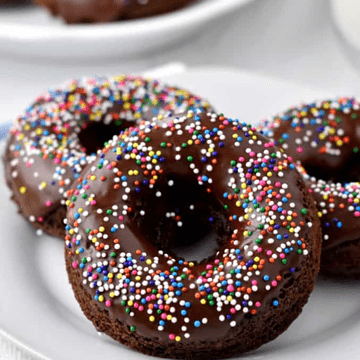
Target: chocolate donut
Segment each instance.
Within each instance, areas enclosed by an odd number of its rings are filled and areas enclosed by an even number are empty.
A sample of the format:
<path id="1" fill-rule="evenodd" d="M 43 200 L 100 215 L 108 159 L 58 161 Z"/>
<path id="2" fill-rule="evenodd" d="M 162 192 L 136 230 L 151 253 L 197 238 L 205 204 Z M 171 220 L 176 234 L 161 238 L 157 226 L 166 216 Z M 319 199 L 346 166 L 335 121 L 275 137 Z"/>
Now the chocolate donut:
<path id="1" fill-rule="evenodd" d="M 191 108 L 208 107 L 206 102 L 186 91 L 173 87 L 164 86 L 158 81 L 123 75 L 108 79 L 102 78 L 73 80 L 61 88 L 44 93 L 36 99 L 33 105 L 26 109 L 25 113 L 19 116 L 11 130 L 4 157 L 6 181 L 13 194 L 12 198 L 17 203 L 20 213 L 35 227 L 55 236 L 64 237 L 63 220 L 67 214 L 63 196 L 73 180 L 79 177 L 83 167 L 94 159 L 93 154 L 114 134 L 119 134 L 121 130 L 141 119 L 161 118 L 170 113 L 180 113 Z"/>
<path id="2" fill-rule="evenodd" d="M 290 158 L 249 125 L 208 112 L 191 112 L 159 122 L 144 122 L 137 128 L 130 128 L 112 139 L 77 179 L 77 186 L 68 191 L 65 253 L 67 272 L 76 298 L 85 314 L 100 332 L 104 332 L 116 340 L 141 352 L 160 357 L 198 359 L 227 357 L 257 348 L 281 334 L 300 313 L 312 290 L 319 267 L 321 242 L 320 226 L 314 202 Z M 174 249 L 191 245 L 206 235 L 215 239 L 217 246 L 209 256 L 201 261 L 179 257 Z"/>
<path id="3" fill-rule="evenodd" d="M 275 140 L 275 144 L 281 146 L 287 154 L 300 162 L 302 166 L 302 173 L 316 201 L 322 225 L 323 245 L 321 264 L 321 273 L 330 276 L 339 276 L 353 278 L 360 278 L 360 210 L 359 201 L 360 197 L 359 184 L 354 183 L 360 181 L 360 114 L 359 103 L 353 98 L 344 97 L 331 100 L 308 104 L 292 108 L 268 121 L 264 121 L 260 127 L 263 133 Z"/>
<path id="4" fill-rule="evenodd" d="M 79 23 L 108 22 L 113 21 L 147 17 L 174 11 L 195 0 L 173 0 L 169 1 L 159 0 L 83 0 L 69 0 L 65 1 L 59 0 L 32 0 L 37 5 L 44 6 L 55 16 L 60 16 L 68 23 Z"/>

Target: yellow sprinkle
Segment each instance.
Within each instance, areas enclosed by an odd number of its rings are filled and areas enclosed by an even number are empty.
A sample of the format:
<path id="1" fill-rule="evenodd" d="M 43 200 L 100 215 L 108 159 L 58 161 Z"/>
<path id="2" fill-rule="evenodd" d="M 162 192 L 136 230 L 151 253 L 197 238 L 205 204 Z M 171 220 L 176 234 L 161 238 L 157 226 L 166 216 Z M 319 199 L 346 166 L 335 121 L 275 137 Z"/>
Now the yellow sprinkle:
<path id="1" fill-rule="evenodd" d="M 69 232 L 70 235 L 73 235 L 74 233 L 74 229 L 70 229 Z"/>
<path id="2" fill-rule="evenodd" d="M 146 262 L 147 265 L 151 265 L 152 264 L 152 260 L 151 259 L 147 259 Z"/>
<path id="3" fill-rule="evenodd" d="M 98 239 L 96 238 L 98 237 L 93 237 L 92 240 L 93 243 L 96 243 Z"/>
<path id="4" fill-rule="evenodd" d="M 108 276 L 109 278 L 113 278 L 113 274 L 111 273 L 109 273 Z"/>
<path id="5" fill-rule="evenodd" d="M 95 181 L 96 180 L 96 176 L 94 175 L 93 175 L 89 178 L 93 181 Z"/>
<path id="6" fill-rule="evenodd" d="M 44 181 L 42 182 L 41 183 L 41 188 L 43 188 L 43 189 L 47 187 L 47 183 Z"/>
<path id="7" fill-rule="evenodd" d="M 155 317 L 154 316 L 150 316 L 149 319 L 150 322 L 154 322 L 155 321 Z"/>
<path id="8" fill-rule="evenodd" d="M 322 212 L 318 212 L 318 217 L 322 218 L 321 217 L 323 216 Z"/>
<path id="9" fill-rule="evenodd" d="M 272 176 L 272 172 L 268 172 L 267 175 L 267 177 L 271 177 Z"/>
<path id="10" fill-rule="evenodd" d="M 230 302 L 233 298 L 233 297 L 229 295 L 227 298 L 227 302 L 228 300 Z"/>
<path id="11" fill-rule="evenodd" d="M 203 306 L 204 305 L 206 304 L 206 300 L 205 299 L 201 299 L 200 302 Z"/>
<path id="12" fill-rule="evenodd" d="M 100 226 L 99 229 L 100 232 L 104 232 L 105 230 L 106 229 L 102 226 Z"/>
<path id="13" fill-rule="evenodd" d="M 193 267 L 194 265 L 193 261 L 192 263 L 191 261 L 189 264 L 189 267 Z"/>
<path id="14" fill-rule="evenodd" d="M 66 204 L 65 202 L 66 206 L 67 206 L 71 204 L 71 201 L 70 200 L 66 200 Z"/>
<path id="15" fill-rule="evenodd" d="M 241 206 L 241 202 L 239 201 L 237 201 L 236 204 L 237 207 L 240 207 Z"/>
<path id="16" fill-rule="evenodd" d="M 128 306 L 132 306 L 133 305 L 133 301 L 131 300 L 129 300 L 127 304 Z"/>
<path id="17" fill-rule="evenodd" d="M 78 213 L 82 213 L 83 212 L 83 208 L 79 208 L 78 211 Z"/>
<path id="18" fill-rule="evenodd" d="M 170 315 L 167 315 L 167 319 L 169 322 L 172 318 L 172 315 L 168 314 Z"/>
<path id="19" fill-rule="evenodd" d="M 98 299 L 101 303 L 102 302 L 104 301 L 104 296 L 102 295 L 100 295 Z"/>
<path id="20" fill-rule="evenodd" d="M 187 144 L 188 142 L 188 145 L 192 145 L 193 144 L 193 140 L 188 140 Z"/>
<path id="21" fill-rule="evenodd" d="M 175 339 L 177 342 L 181 341 L 181 337 L 180 336 L 176 336 Z"/>
<path id="22" fill-rule="evenodd" d="M 255 262 L 259 262 L 260 260 L 260 258 L 259 257 L 255 257 L 254 260 Z"/>
<path id="23" fill-rule="evenodd" d="M 21 186 L 19 190 L 19 191 L 21 194 L 25 194 L 26 190 L 26 187 L 25 186 Z"/>
<path id="24" fill-rule="evenodd" d="M 108 295 L 112 298 L 115 296 L 114 292 L 112 292 Z"/>
<path id="25" fill-rule="evenodd" d="M 341 146 L 343 145 L 343 141 L 342 140 L 338 140 L 336 143 L 336 145 L 340 147 Z"/>

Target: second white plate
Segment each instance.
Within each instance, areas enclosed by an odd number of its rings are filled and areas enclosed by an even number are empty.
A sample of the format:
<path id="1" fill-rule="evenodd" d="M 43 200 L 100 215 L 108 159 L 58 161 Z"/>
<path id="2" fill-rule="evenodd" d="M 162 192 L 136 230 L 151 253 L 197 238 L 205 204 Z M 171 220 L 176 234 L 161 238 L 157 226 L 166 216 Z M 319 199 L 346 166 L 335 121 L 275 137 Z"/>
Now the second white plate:
<path id="1" fill-rule="evenodd" d="M 143 19 L 115 22 L 106 24 L 66 25 L 61 20 L 52 17 L 43 9 L 30 6 L 6 7 L 0 6 L 0 50 L 28 57 L 48 57 L 62 59 L 87 58 L 101 58 L 114 56 L 125 57 L 137 53 L 143 53 L 156 50 L 167 45 L 174 44 L 200 31 L 203 26 L 210 21 L 234 10 L 253 0 L 200 0 L 180 10 L 162 15 Z"/>

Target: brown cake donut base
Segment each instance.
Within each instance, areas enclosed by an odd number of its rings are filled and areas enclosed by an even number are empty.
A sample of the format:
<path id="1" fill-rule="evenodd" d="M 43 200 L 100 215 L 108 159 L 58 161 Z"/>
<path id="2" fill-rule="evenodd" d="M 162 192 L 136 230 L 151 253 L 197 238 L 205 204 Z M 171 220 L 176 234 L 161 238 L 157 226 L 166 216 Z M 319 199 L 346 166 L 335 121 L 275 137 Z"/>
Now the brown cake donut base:
<path id="1" fill-rule="evenodd" d="M 356 239 L 351 241 L 346 242 L 339 245 L 326 251 L 323 251 L 321 257 L 321 274 L 325 277 L 335 277 L 353 279 L 360 280 L 360 270 L 359 266 L 360 260 L 360 239 Z"/>
<path id="2" fill-rule="evenodd" d="M 246 352 L 253 350 L 268 342 L 273 340 L 286 330 L 299 315 L 313 290 L 320 266 L 321 241 L 314 241 L 308 247 L 309 253 L 303 260 L 300 269 L 285 280 L 279 296 L 281 300 L 278 307 L 272 309 L 265 314 L 261 313 L 255 316 L 245 316 L 242 324 L 234 328 L 232 336 L 218 342 L 203 341 L 196 344 L 196 348 L 177 343 L 170 347 L 159 341 L 155 342 L 148 338 L 140 336 L 130 330 L 130 326 L 123 323 L 116 319 L 111 319 L 106 309 L 101 309 L 93 299 L 89 291 L 82 287 L 82 270 L 73 268 L 70 256 L 67 256 L 68 249 L 65 247 L 66 266 L 68 277 L 76 298 L 84 314 L 94 325 L 97 331 L 104 333 L 126 346 L 148 355 L 164 358 L 180 358 L 201 360 L 206 359 L 228 358 Z M 308 211 L 307 219 L 313 223 L 314 239 L 321 239 L 321 230 L 315 206 L 309 197 L 308 190 L 299 177 L 297 186 L 302 189 L 304 196 L 308 201 L 307 207 Z M 239 338 L 243 340 L 239 344 Z"/>

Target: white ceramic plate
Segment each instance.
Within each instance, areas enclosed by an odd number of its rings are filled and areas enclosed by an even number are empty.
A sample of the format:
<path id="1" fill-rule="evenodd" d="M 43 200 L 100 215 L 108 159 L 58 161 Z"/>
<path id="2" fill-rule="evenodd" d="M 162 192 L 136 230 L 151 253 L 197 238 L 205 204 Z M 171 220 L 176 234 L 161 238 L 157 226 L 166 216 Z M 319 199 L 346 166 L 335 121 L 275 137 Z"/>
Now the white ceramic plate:
<path id="1" fill-rule="evenodd" d="M 132 360 L 151 359 L 146 356 L 127 349 L 104 335 L 99 336 L 91 324 L 82 314 L 69 287 L 64 267 L 62 241 L 47 236 L 37 237 L 32 229 L 16 213 L 15 206 L 9 201 L 9 193 L 4 184 L 0 173 L 0 190 L 1 194 L 0 211 L 0 262 L 2 274 L 0 284 L 0 334 L 23 350 L 32 354 L 32 358 L 59 360 L 99 359 L 114 360 L 123 359 Z M 342 282 L 318 281 L 316 288 L 300 317 L 278 339 L 241 358 L 275 360 L 281 359 L 306 360 L 325 359 L 336 360 L 340 358 L 357 359 L 360 348 L 359 342 L 360 332 L 360 306 L 359 295 L 360 285 L 354 282 Z M 257 122 L 260 118 L 276 112 L 298 102 L 323 98 L 336 94 L 329 94 L 325 91 L 308 89 L 276 80 L 237 71 L 214 68 L 198 68 L 175 75 L 159 76 L 165 81 L 185 87 L 207 97 L 217 109 L 232 117 L 238 117 L 253 123 Z"/>
<path id="2" fill-rule="evenodd" d="M 20 54 L 24 56 L 68 58 L 88 58 L 112 56 L 127 56 L 141 52 L 152 51 L 170 44 L 174 44 L 200 31 L 204 24 L 214 20 L 222 15 L 235 10 L 253 0 L 198 0 L 197 2 L 177 11 L 159 16 L 143 19 L 109 23 L 108 24 L 66 25 L 60 20 L 52 17 L 42 9 L 31 6 L 5 7 L 0 7 L 0 50 Z"/>

